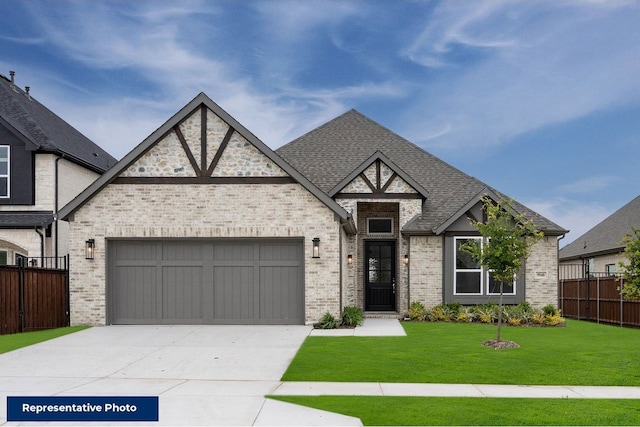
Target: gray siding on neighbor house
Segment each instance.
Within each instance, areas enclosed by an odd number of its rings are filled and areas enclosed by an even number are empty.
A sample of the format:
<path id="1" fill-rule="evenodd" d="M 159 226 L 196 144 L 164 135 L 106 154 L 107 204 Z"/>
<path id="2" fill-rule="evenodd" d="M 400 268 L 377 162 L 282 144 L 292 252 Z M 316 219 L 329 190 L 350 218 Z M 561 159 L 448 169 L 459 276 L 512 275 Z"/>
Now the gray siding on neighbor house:
<path id="1" fill-rule="evenodd" d="M 250 240 L 134 240 L 110 241 L 108 247 L 109 270 L 108 285 L 108 324 L 304 324 L 303 244 L 301 240 L 254 239 Z"/>

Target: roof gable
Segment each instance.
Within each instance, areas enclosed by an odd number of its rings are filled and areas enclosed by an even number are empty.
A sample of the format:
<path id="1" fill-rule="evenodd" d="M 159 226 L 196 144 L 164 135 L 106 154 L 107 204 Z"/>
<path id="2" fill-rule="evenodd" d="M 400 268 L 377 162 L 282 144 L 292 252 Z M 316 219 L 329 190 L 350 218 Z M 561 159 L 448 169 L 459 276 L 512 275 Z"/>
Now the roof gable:
<path id="1" fill-rule="evenodd" d="M 203 93 L 201 93 L 124 157 L 115 165 L 60 211 L 60 218 L 67 219 L 103 188 L 112 182 L 127 183 L 176 183 L 254 182 L 268 178 L 297 182 L 307 189 L 344 220 L 350 219 L 348 213 L 332 199 L 321 191 Z"/>
<path id="2" fill-rule="evenodd" d="M 144 152 L 129 166 L 123 170 L 119 177 L 128 178 L 179 177 L 291 177 L 283 169 L 256 147 L 244 136 L 233 128 L 203 104 L 181 122 L 177 124 Z"/>
<path id="3" fill-rule="evenodd" d="M 414 196 L 419 198 L 426 199 L 429 192 L 425 189 L 380 151 L 376 151 L 373 155 L 366 160 L 329 191 L 329 196 L 334 197 L 352 197 L 355 195 L 370 194 L 372 198 L 389 196 L 388 197 Z"/>
<path id="4" fill-rule="evenodd" d="M 28 146 L 39 151 L 60 153 L 70 160 L 101 173 L 108 169 L 116 163 L 116 159 L 39 102 L 32 96 L 25 92 L 4 76 L 0 75 L 0 122 Z"/>
<path id="5" fill-rule="evenodd" d="M 569 244 L 562 248 L 559 255 L 561 260 L 575 259 L 582 257 L 621 251 L 625 246 L 622 242 L 623 237 L 632 232 L 632 228 L 640 228 L 640 196 L 638 196 Z"/>

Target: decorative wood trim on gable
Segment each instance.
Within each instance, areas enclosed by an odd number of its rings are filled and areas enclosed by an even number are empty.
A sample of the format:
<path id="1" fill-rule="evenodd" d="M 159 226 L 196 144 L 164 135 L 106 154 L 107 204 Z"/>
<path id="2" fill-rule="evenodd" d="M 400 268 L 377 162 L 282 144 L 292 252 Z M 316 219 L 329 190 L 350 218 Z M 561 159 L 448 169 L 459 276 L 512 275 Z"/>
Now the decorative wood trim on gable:
<path id="1" fill-rule="evenodd" d="M 211 176 L 229 142 L 235 130 L 230 126 L 222 141 L 210 165 L 206 172 L 206 176 Z M 205 143 L 206 144 L 206 139 Z"/>
<path id="2" fill-rule="evenodd" d="M 201 170 L 198 166 L 197 162 L 194 157 L 182 132 L 180 129 L 178 123 L 173 129 L 177 136 L 189 160 L 191 165 L 196 173 L 197 177 L 202 175 Z"/>
<path id="3" fill-rule="evenodd" d="M 201 146 L 201 159 L 200 174 L 201 176 L 203 171 L 207 171 L 207 167 L 206 163 L 207 159 L 207 108 L 204 104 L 200 106 L 201 122 L 201 136 L 200 140 Z"/>
<path id="4" fill-rule="evenodd" d="M 362 163 L 328 192 L 329 196 L 338 199 L 352 198 L 357 199 L 419 199 L 426 200 L 429 192 L 400 168 L 391 160 L 380 151 L 376 151 L 375 153 Z M 366 192 L 363 186 L 348 188 L 358 178 L 362 180 L 370 189 L 371 193 Z M 382 183 L 383 177 L 382 165 L 385 165 L 385 170 L 389 170 L 388 179 Z M 406 189 L 410 188 L 413 192 L 405 191 L 402 187 Z M 399 192 L 388 192 L 395 190 L 394 185 Z M 375 166 L 375 173 L 373 169 Z"/>
<path id="5" fill-rule="evenodd" d="M 112 181 L 113 184 L 287 184 L 296 183 L 297 181 L 291 177 L 222 177 L 198 176 L 196 177 L 119 177 Z"/>
<path id="6" fill-rule="evenodd" d="M 422 195 L 418 193 L 385 193 L 381 192 L 379 193 L 340 193 L 335 195 L 334 198 L 339 199 L 425 199 Z"/>

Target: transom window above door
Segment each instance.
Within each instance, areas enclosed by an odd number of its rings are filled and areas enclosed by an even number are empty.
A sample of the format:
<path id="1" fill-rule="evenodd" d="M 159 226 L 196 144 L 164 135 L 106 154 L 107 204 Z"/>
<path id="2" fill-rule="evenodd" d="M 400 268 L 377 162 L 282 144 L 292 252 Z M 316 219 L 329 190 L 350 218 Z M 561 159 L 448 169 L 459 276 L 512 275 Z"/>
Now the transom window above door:
<path id="1" fill-rule="evenodd" d="M 393 234 L 393 218 L 367 218 L 367 234 L 382 234 L 389 235 Z"/>

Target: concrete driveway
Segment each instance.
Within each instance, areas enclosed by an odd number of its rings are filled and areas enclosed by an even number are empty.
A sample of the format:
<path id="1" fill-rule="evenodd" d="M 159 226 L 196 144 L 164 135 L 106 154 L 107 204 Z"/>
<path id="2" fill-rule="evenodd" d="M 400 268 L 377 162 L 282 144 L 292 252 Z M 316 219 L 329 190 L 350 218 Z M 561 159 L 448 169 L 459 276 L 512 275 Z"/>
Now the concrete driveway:
<path id="1" fill-rule="evenodd" d="M 126 396 L 136 395 L 159 396 L 159 423 L 148 423 L 152 425 L 250 425 L 281 424 L 290 418 L 293 425 L 305 423 L 296 415 L 287 416 L 287 409 L 307 410 L 291 405 L 265 400 L 263 396 L 273 392 L 280 384 L 279 380 L 301 344 L 312 329 L 308 326 L 111 326 L 93 328 L 11 352 L 0 355 L 0 424 L 6 423 L 6 396 L 34 395 L 87 396 Z M 330 418 L 317 417 L 309 424 L 341 423 Z"/>

